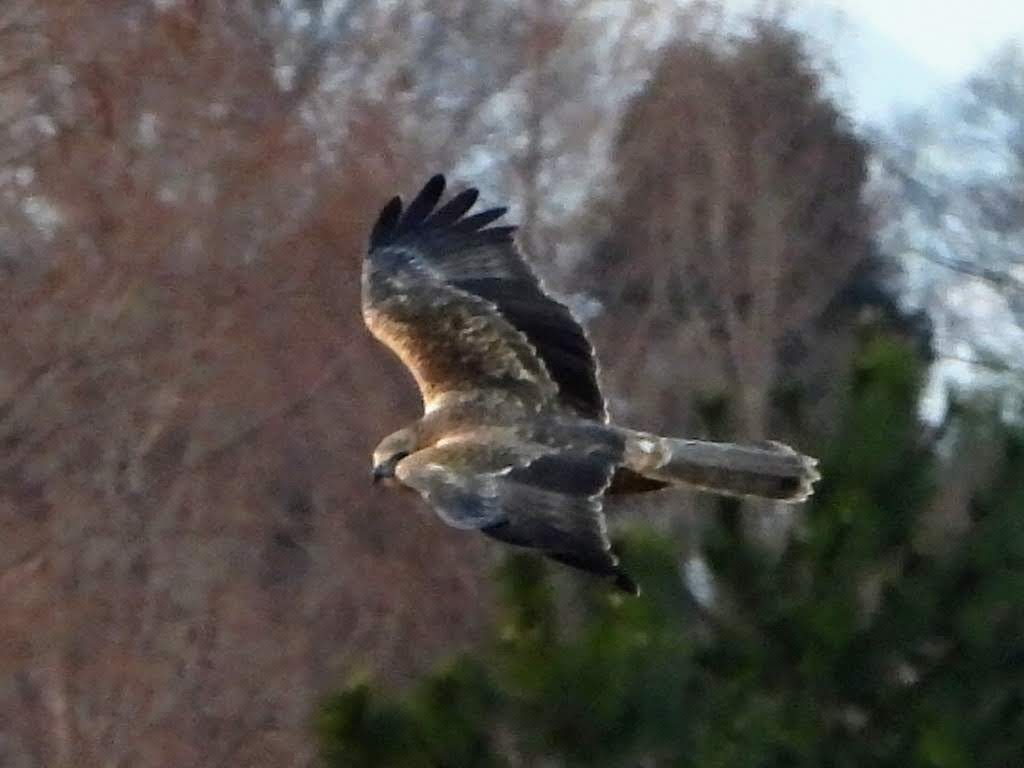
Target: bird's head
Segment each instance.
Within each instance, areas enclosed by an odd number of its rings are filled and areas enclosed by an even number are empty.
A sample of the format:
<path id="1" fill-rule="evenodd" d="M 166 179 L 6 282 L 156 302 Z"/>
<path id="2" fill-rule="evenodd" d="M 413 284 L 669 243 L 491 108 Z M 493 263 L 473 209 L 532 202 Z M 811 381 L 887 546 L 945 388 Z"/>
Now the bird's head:
<path id="1" fill-rule="evenodd" d="M 382 479 L 394 477 L 397 464 L 404 458 L 417 449 L 417 433 L 411 428 L 404 428 L 389 435 L 380 442 L 373 453 L 373 466 L 372 473 L 373 481 L 377 482 Z"/>

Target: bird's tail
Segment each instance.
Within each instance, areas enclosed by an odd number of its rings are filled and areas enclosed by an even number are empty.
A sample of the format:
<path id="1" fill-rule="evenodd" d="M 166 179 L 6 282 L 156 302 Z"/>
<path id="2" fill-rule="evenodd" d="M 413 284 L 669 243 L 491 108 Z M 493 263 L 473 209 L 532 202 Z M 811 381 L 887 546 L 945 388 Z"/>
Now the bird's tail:
<path id="1" fill-rule="evenodd" d="M 772 441 L 744 444 L 712 442 L 661 437 L 653 434 L 632 431 L 627 433 L 624 466 L 647 478 L 675 484 L 680 483 L 722 494 L 736 496 L 749 496 L 800 503 L 813 493 L 813 483 L 820 478 L 816 459 L 799 453 L 787 445 Z"/>

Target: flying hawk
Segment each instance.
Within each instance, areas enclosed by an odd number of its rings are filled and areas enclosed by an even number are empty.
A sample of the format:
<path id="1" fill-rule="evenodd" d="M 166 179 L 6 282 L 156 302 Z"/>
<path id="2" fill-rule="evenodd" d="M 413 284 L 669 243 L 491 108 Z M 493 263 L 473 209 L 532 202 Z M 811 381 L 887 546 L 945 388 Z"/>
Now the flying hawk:
<path id="1" fill-rule="evenodd" d="M 679 483 L 719 493 L 799 502 L 807 498 L 817 478 L 816 461 L 780 443 L 733 444 L 671 438 L 611 425 L 599 386 L 596 361 L 588 337 L 567 307 L 546 292 L 514 244 L 514 226 L 490 226 L 507 211 L 504 207 L 468 214 L 479 196 L 476 189 L 465 190 L 438 207 L 446 186 L 444 176 L 433 176 L 405 210 L 398 196 L 385 205 L 372 231 L 362 274 L 362 311 L 367 328 L 409 368 L 422 394 L 424 416 L 381 440 L 373 455 L 373 479 L 392 478 L 419 493 L 449 526 L 477 530 L 506 543 L 536 549 L 555 561 L 605 577 L 626 592 L 638 594 L 637 585 L 620 567 L 607 536 L 602 504 L 606 494 L 646 492 Z"/>

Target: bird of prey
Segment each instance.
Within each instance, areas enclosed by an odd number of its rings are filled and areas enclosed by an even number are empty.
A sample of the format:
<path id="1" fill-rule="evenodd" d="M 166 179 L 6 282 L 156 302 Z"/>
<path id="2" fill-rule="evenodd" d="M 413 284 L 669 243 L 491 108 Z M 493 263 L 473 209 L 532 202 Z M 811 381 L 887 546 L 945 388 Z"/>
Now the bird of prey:
<path id="1" fill-rule="evenodd" d="M 495 208 L 469 214 L 478 197 L 477 189 L 466 189 L 438 207 L 446 187 L 442 174 L 431 178 L 406 209 L 397 196 L 383 208 L 372 230 L 362 272 L 362 313 L 369 331 L 401 358 L 418 385 L 424 405 L 423 417 L 383 439 L 373 453 L 373 479 L 390 478 L 419 493 L 450 526 L 478 531 L 508 544 L 535 549 L 556 561 L 603 577 L 625 592 L 637 594 L 639 589 L 610 548 L 602 507 L 606 494 L 648 492 L 678 483 L 722 494 L 798 502 L 807 498 L 817 477 L 816 461 L 778 442 L 735 444 L 664 437 L 611 424 L 598 382 L 597 365 L 589 339 L 566 305 L 547 293 L 516 247 L 513 226 L 491 226 L 507 209 Z"/>

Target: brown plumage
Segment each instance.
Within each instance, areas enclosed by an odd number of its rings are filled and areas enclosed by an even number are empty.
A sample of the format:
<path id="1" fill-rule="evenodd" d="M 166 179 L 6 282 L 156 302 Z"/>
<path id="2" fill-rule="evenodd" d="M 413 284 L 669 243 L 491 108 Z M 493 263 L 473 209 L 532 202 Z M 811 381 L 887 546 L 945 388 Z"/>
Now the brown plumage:
<path id="1" fill-rule="evenodd" d="M 374 452 L 374 478 L 393 477 L 422 496 L 448 525 L 477 530 L 507 543 L 535 549 L 555 560 L 608 578 L 622 590 L 636 594 L 638 586 L 621 569 L 607 539 L 602 504 L 605 494 L 646 492 L 680 483 L 727 495 L 747 495 L 793 502 L 807 498 L 817 477 L 815 461 L 780 443 L 735 444 L 666 438 L 609 424 L 591 342 L 566 306 L 547 294 L 513 243 L 514 226 L 491 226 L 506 210 L 500 207 L 468 215 L 478 196 L 476 189 L 465 190 L 438 208 L 446 184 L 443 176 L 434 176 L 405 210 L 397 196 L 383 209 L 373 229 L 362 275 L 362 311 L 368 330 L 398 355 L 418 384 L 426 411 L 421 419 L 383 439 Z"/>

